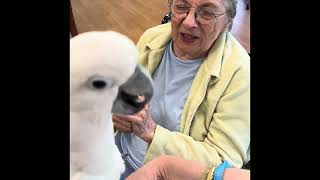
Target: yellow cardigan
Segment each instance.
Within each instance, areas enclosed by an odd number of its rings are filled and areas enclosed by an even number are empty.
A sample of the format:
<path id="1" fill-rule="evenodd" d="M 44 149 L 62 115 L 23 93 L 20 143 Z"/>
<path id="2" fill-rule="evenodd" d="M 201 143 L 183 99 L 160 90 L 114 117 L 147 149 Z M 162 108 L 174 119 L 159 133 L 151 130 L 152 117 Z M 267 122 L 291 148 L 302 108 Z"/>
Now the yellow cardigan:
<path id="1" fill-rule="evenodd" d="M 250 58 L 245 50 L 233 36 L 228 32 L 223 32 L 219 36 L 212 47 L 207 57 L 200 67 L 193 82 L 181 116 L 180 128 L 180 132 L 171 132 L 157 124 L 154 137 L 147 151 L 144 161 L 145 163 L 161 155 L 173 155 L 188 159 L 198 160 L 205 163 L 209 166 L 218 166 L 223 160 L 227 160 L 232 163 L 234 167 L 240 168 L 250 157 L 249 153 L 250 137 L 250 67 L 249 62 Z M 139 52 L 139 62 L 152 73 L 154 72 L 162 58 L 166 47 L 171 39 L 171 23 L 167 23 L 149 29 L 141 36 L 137 45 Z"/>

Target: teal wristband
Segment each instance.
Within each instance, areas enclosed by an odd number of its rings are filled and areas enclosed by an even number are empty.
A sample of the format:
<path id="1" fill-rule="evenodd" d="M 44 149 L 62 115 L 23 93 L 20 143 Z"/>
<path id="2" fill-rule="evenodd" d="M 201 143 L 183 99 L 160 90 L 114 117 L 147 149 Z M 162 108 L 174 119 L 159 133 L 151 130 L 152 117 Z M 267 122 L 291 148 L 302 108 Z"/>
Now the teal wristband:
<path id="1" fill-rule="evenodd" d="M 229 161 L 224 161 L 223 163 L 218 166 L 215 170 L 214 175 L 214 180 L 223 180 L 223 174 L 225 169 L 231 167 L 231 165 L 227 162 Z"/>

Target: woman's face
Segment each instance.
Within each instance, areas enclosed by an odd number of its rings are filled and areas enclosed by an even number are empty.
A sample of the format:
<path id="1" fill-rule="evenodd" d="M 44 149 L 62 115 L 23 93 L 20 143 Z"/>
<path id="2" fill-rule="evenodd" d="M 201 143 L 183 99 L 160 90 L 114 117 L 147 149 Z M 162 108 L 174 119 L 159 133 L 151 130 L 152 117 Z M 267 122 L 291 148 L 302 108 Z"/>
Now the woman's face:
<path id="1" fill-rule="evenodd" d="M 228 20 L 227 16 L 225 12 L 225 7 L 223 4 L 225 0 L 173 0 L 173 3 L 182 3 L 196 7 L 192 8 L 186 17 L 179 19 L 172 15 L 171 24 L 172 22 L 172 32 L 173 48 L 175 55 L 181 59 L 191 59 L 203 57 L 205 56 L 216 39 L 220 33 L 226 30 L 228 26 Z M 195 8 L 200 8 L 201 7 L 208 7 L 213 9 L 216 14 L 224 14 L 218 17 L 215 21 L 208 24 L 201 24 L 196 20 L 195 16 Z"/>

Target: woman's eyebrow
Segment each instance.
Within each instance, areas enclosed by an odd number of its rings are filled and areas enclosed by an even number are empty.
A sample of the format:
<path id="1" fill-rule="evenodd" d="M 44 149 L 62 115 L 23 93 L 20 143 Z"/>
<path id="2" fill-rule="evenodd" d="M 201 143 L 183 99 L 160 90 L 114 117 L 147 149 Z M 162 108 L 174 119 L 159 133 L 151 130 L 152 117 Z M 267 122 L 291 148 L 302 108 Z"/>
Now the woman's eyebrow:
<path id="1" fill-rule="evenodd" d="M 185 0 L 178 0 L 174 2 L 176 3 L 180 3 L 183 2 L 181 3 L 191 4 L 189 1 Z"/>
<path id="2" fill-rule="evenodd" d="M 199 6 L 203 7 L 207 7 L 220 8 L 219 4 L 215 2 L 206 2 L 199 5 Z"/>

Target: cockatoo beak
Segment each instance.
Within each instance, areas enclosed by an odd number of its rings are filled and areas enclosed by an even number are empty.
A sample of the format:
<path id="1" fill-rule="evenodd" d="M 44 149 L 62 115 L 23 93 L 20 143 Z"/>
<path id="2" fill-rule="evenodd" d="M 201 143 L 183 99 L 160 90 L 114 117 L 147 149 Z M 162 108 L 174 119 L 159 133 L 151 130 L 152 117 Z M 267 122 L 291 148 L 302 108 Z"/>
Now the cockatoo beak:
<path id="1" fill-rule="evenodd" d="M 119 90 L 116 98 L 113 104 L 112 111 L 112 113 L 123 115 L 131 115 L 136 113 L 143 109 L 146 104 L 150 101 L 153 95 L 153 85 L 151 77 L 148 71 L 140 65 L 137 65 L 134 74 L 123 84 L 119 87 Z"/>

